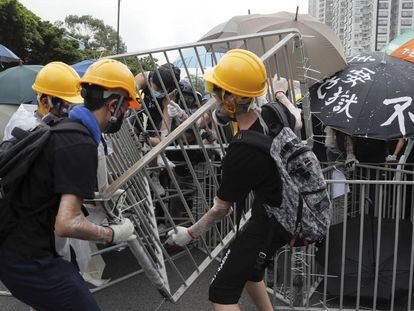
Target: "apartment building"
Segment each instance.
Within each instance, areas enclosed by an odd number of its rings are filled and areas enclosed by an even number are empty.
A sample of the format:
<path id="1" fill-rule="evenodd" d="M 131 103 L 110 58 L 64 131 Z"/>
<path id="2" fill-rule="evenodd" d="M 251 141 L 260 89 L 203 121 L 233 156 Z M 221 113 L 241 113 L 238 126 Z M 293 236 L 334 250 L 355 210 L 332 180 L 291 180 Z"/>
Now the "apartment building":
<path id="1" fill-rule="evenodd" d="M 313 16 L 320 21 L 330 26 L 339 37 L 343 44 L 347 56 L 365 51 L 380 50 L 394 38 L 408 29 L 413 28 L 414 22 L 414 0 L 309 0 L 309 14 Z"/>

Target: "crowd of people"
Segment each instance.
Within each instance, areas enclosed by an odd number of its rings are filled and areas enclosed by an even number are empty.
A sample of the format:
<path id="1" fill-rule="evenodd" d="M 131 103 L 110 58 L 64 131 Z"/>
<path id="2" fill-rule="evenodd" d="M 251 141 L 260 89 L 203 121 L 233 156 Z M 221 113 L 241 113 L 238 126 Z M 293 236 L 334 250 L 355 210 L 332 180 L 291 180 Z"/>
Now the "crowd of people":
<path id="1" fill-rule="evenodd" d="M 229 138 L 241 131 L 266 132 L 272 118 L 263 105 L 270 101 L 268 76 L 263 62 L 254 53 L 238 49 L 227 52 L 213 69 L 204 75 L 207 97 L 196 91 L 189 82 L 181 78 L 180 69 L 169 63 L 160 66 L 154 71 L 141 73 L 134 77 L 125 65 L 115 60 L 99 60 L 88 69 L 82 78 L 69 66 L 60 62 L 49 63 L 38 74 L 32 88 L 37 92 L 37 108 L 34 114 L 19 110 L 13 115 L 5 129 L 4 141 L 0 148 L 0 152 L 11 152 L 16 145 L 22 144 L 46 126 L 53 132 L 22 179 L 3 187 L 1 199 L 2 211 L 8 218 L 8 229 L 0 238 L 0 279 L 16 298 L 38 310 L 100 310 L 75 266 L 70 261 L 70 242 L 66 238 L 112 243 L 124 242 L 135 238 L 133 225 L 127 217 L 121 223 L 113 224 L 102 218 L 97 224 L 91 221 L 81 212 L 84 199 L 93 199 L 96 192 L 104 189 L 108 184 L 105 170 L 99 168 L 104 165 L 106 152 L 104 135 L 119 131 L 125 118 L 131 124 L 140 140 L 152 148 L 158 144 L 211 97 L 217 104 L 211 115 L 207 114 L 197 121 L 196 127 L 185 132 L 185 140 L 196 145 L 199 133 L 204 144 L 216 144 L 222 134 L 217 128 L 233 124 Z M 225 158 L 218 147 L 216 156 L 223 161 L 220 183 L 212 208 L 193 225 L 188 228 L 180 226 L 168 233 L 170 242 L 183 247 L 211 228 L 217 220 L 226 216 L 234 204 L 243 201 L 251 191 L 255 194 L 250 221 L 225 254 L 221 265 L 210 286 L 209 298 L 216 310 L 239 310 L 238 302 L 244 287 L 260 310 L 273 310 L 263 279 L 265 269 L 270 262 L 269 258 L 259 261 L 258 256 L 263 252 L 271 254 L 294 238 L 278 220 L 267 216 L 265 206 L 280 206 L 282 197 L 282 180 L 272 158 L 266 153 L 245 144 L 234 144 L 230 139 Z M 328 128 L 326 143 L 328 161 L 344 160 L 346 168 L 352 169 L 358 161 L 355 150 L 358 140 Z M 273 94 L 287 116 L 288 126 L 292 131 L 300 132 L 302 125 L 301 110 L 287 97 L 288 83 L 284 78 L 275 76 L 271 82 Z M 158 156 L 151 173 L 154 190 L 161 197 L 167 193 L 159 180 L 160 172 L 167 167 L 174 169 L 176 159 Z M 387 162 L 396 161 L 405 141 L 399 140 L 386 158 Z M 82 129 L 75 130 L 69 125 L 63 130 L 54 130 L 65 124 L 80 124 Z M 269 231 L 275 232 L 270 240 L 266 237 Z"/>

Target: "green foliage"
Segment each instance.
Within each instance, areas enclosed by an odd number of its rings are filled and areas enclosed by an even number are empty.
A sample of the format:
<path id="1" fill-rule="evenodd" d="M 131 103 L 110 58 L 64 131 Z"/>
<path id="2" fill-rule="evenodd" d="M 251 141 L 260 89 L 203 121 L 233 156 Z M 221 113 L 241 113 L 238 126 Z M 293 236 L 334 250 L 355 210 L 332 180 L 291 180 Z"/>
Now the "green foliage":
<path id="1" fill-rule="evenodd" d="M 204 88 L 205 83 L 202 77 L 191 74 L 190 75 L 189 79 L 190 79 L 192 84 L 195 89 L 203 95 L 205 94 L 205 86 Z M 188 78 L 187 79 L 188 81 Z"/>
<path id="2" fill-rule="evenodd" d="M 151 71 L 155 70 L 155 67 L 154 63 L 156 64 L 158 60 L 155 57 L 152 62 L 152 60 L 149 56 L 145 56 L 140 58 L 141 65 L 144 71 Z M 138 63 L 138 61 L 136 57 L 130 57 L 123 60 L 130 69 L 134 75 L 139 74 L 137 73 L 141 72 L 140 67 Z"/>
<path id="3" fill-rule="evenodd" d="M 9 48 L 27 64 L 45 64 L 51 61 L 57 60 L 72 63 L 81 60 L 83 57 L 82 52 L 78 50 L 78 42 L 64 39 L 65 30 L 55 26 L 48 22 L 42 20 L 16 0 L 0 0 L 0 42 Z"/>
<path id="4" fill-rule="evenodd" d="M 76 16 L 78 15 L 68 15 L 62 24 L 68 31 L 71 35 L 83 41 L 85 45 L 86 50 L 99 51 L 104 51 L 105 55 L 109 55 L 116 54 L 117 40 L 117 31 L 110 26 L 105 24 L 102 20 L 95 18 L 90 15 Z M 119 53 L 122 53 L 126 52 L 126 46 L 120 37 Z"/>
<path id="5" fill-rule="evenodd" d="M 0 43 L 6 46 L 22 59 L 25 64 L 46 64 L 52 61 L 62 61 L 71 64 L 85 59 L 98 58 L 104 56 L 116 54 L 117 33 L 111 26 L 105 25 L 103 21 L 95 18 L 89 15 L 80 16 L 72 15 L 67 16 L 64 22 L 57 22 L 54 25 L 47 21 L 43 21 L 37 16 L 25 7 L 17 0 L 0 0 Z M 68 38 L 68 34 L 71 36 L 84 42 L 85 46 L 84 50 L 79 50 L 79 41 Z M 126 45 L 120 38 L 120 53 L 126 52 Z M 136 62 L 132 61 L 130 66 L 135 72 L 139 72 Z M 146 60 L 144 62 L 144 70 L 151 70 L 150 62 Z"/>

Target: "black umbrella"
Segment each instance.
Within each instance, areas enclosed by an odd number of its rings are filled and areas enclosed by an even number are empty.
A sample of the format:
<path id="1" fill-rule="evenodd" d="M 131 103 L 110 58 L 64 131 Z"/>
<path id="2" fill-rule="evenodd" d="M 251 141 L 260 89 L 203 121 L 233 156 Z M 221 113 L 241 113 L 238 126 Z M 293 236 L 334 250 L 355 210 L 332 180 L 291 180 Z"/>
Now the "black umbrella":
<path id="1" fill-rule="evenodd" d="M 361 285 L 360 292 L 361 297 L 370 298 L 374 297 L 375 272 L 377 243 L 378 219 L 366 215 L 364 219 L 364 228 L 362 253 L 361 276 Z M 392 283 L 394 252 L 395 224 L 395 219 L 382 219 L 378 282 L 378 291 L 377 296 L 379 299 L 390 300 L 392 291 L 391 284 Z M 358 271 L 359 255 L 360 226 L 360 217 L 353 218 L 348 218 L 345 252 L 344 291 L 344 296 L 357 296 L 357 290 Z M 396 294 L 400 293 L 407 294 L 409 279 L 412 225 L 409 220 L 400 220 L 397 259 L 396 282 Z M 341 268 L 343 237 L 343 223 L 331 227 L 329 232 L 328 271 L 328 275 L 333 276 L 328 278 L 327 290 L 329 294 L 336 296 L 340 294 Z M 316 257 L 319 263 L 324 264 L 326 244 L 318 252 Z"/>
<path id="2" fill-rule="evenodd" d="M 414 136 L 414 109 L 412 100 L 414 96 L 414 64 L 389 56 L 382 52 L 373 52 L 367 54 L 357 55 L 349 59 L 347 68 L 326 79 L 310 88 L 311 108 L 312 112 L 325 124 L 353 136 L 359 136 L 387 140 Z"/>

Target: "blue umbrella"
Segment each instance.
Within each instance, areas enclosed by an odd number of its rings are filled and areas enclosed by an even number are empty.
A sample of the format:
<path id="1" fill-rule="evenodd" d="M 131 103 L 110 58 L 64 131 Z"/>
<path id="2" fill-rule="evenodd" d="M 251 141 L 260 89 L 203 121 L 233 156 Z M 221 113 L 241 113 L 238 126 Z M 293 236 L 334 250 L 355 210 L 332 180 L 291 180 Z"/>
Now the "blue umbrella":
<path id="1" fill-rule="evenodd" d="M 19 62 L 20 60 L 21 59 L 10 50 L 6 47 L 4 45 L 0 44 L 0 62 Z"/>
<path id="2" fill-rule="evenodd" d="M 88 68 L 95 62 L 96 62 L 96 59 L 88 59 L 90 60 L 85 60 L 75 64 L 71 65 L 72 68 L 78 73 L 80 77 L 82 77 Z"/>

